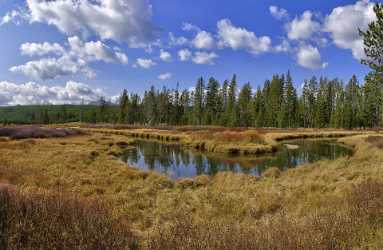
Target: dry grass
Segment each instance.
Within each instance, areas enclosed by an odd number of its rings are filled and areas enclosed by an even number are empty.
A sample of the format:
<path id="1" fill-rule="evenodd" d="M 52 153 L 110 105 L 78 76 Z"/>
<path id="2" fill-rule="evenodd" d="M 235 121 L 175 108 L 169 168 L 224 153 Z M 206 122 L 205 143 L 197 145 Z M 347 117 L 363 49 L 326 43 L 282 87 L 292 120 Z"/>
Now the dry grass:
<path id="1" fill-rule="evenodd" d="M 383 187 L 383 182 L 370 181 L 363 183 L 344 196 L 341 201 L 316 210 L 305 216 L 289 215 L 282 211 L 275 214 L 271 217 L 267 217 L 260 220 L 242 223 L 234 221 L 227 222 L 217 221 L 206 221 L 199 223 L 192 220 L 190 215 L 185 214 L 169 226 L 159 225 L 154 234 L 149 237 L 148 242 L 149 249 L 154 250 L 176 249 L 183 250 L 192 250 L 196 249 L 205 250 L 261 249 L 349 249 L 370 247 L 378 249 L 382 247 L 383 236 L 377 234 L 383 225 L 383 195 L 381 191 Z"/>
<path id="2" fill-rule="evenodd" d="M 112 207 L 114 216 L 128 221 L 141 240 L 153 249 L 172 249 L 190 249 L 205 246 L 209 249 L 223 249 L 229 245 L 251 249 L 277 249 L 286 246 L 298 249 L 345 249 L 352 245 L 381 249 L 383 231 L 375 228 L 381 226 L 377 214 L 381 213 L 377 187 L 382 188 L 383 174 L 383 153 L 381 149 L 369 141 L 370 133 L 342 138 L 338 140 L 354 147 L 356 153 L 351 157 L 340 158 L 334 161 L 324 161 L 261 178 L 247 175 L 222 172 L 212 177 L 201 177 L 174 182 L 163 176 L 139 171 L 128 167 L 110 153 L 128 146 L 133 139 L 126 136 L 127 131 L 118 131 L 124 134 L 104 133 L 96 133 L 79 137 L 25 140 L 20 141 L 10 140 L 0 141 L 0 180 L 15 185 L 17 189 L 34 188 L 64 192 L 71 192 L 108 202 Z M 259 132 L 265 141 L 278 135 L 285 136 L 287 132 Z M 351 192 L 355 187 L 372 179 L 378 180 L 370 186 L 364 185 L 360 192 Z M 374 206 L 361 207 L 366 200 L 357 201 L 364 197 L 377 201 Z M 364 214 L 371 214 L 370 219 L 356 215 L 365 209 Z M 321 133 L 344 133 L 340 131 L 325 131 Z M 176 132 L 176 136 L 184 136 L 187 132 Z M 177 245 L 182 239 L 184 247 Z M 314 131 L 306 131 L 305 134 L 314 134 Z M 351 203 L 359 204 L 356 209 Z M 241 131 L 237 133 L 248 133 L 248 131 Z M 138 133 L 137 129 L 129 132 Z M 149 129 L 143 132 L 150 133 Z M 356 219 L 362 218 L 361 222 Z"/>
<path id="3" fill-rule="evenodd" d="M 369 136 L 366 140 L 367 142 L 372 144 L 380 149 L 383 149 L 383 137 L 379 136 Z"/>
<path id="4" fill-rule="evenodd" d="M 0 189 L 0 249 L 137 249 L 138 242 L 131 232 L 129 225 L 121 220 L 114 219 L 108 207 L 98 201 L 80 198 L 76 196 L 59 193 L 52 194 L 44 192 L 43 193 L 21 192 L 13 190 L 7 186 L 1 184 Z"/>

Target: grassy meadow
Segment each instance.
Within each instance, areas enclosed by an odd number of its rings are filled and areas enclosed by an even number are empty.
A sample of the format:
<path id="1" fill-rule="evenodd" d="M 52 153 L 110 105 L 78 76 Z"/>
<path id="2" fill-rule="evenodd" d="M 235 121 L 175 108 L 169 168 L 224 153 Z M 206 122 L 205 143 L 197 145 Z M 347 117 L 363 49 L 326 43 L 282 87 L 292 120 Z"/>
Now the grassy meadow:
<path id="1" fill-rule="evenodd" d="M 294 249 L 382 249 L 383 238 L 383 135 L 377 131 L 358 131 L 301 129 L 295 130 L 255 129 L 226 129 L 219 127 L 180 127 L 146 128 L 101 126 L 93 127 L 71 124 L 83 132 L 69 137 L 16 139 L 0 137 L 0 199 L 5 206 L 0 206 L 0 246 L 11 249 L 30 249 L 38 243 L 44 248 L 70 248 L 75 245 L 83 249 Z M 270 168 L 261 177 L 223 172 L 212 177 L 206 176 L 173 181 L 162 175 L 141 171 L 127 166 L 116 157 L 138 137 L 159 140 L 168 143 L 177 143 L 203 151 L 242 154 L 262 154 L 273 151 L 280 140 L 302 138 L 336 138 L 341 142 L 354 148 L 354 156 L 322 161 L 282 172 L 276 168 Z M 64 220 L 73 213 L 73 220 Z"/>

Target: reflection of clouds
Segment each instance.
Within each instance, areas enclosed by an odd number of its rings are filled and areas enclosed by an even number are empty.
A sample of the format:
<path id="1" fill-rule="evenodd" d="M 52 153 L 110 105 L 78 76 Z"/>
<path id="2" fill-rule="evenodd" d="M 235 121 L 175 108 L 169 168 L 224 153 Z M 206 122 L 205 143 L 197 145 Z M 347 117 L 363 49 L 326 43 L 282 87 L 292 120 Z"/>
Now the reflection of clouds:
<path id="1" fill-rule="evenodd" d="M 213 175 L 221 171 L 229 171 L 237 173 L 244 173 L 258 176 L 271 166 L 279 168 L 283 170 L 319 160 L 325 158 L 332 159 L 349 154 L 346 149 L 336 144 L 323 141 L 316 141 L 304 140 L 299 143 L 300 149 L 291 151 L 283 148 L 272 155 L 264 157 L 225 157 L 222 155 L 205 155 L 199 152 L 184 149 L 177 145 L 167 145 L 154 142 L 142 141 L 137 142 L 137 149 L 129 151 L 122 159 L 130 165 L 134 165 L 143 170 L 147 170 L 159 172 L 168 176 L 173 179 L 178 179 L 184 177 L 193 177 L 204 174 Z"/>

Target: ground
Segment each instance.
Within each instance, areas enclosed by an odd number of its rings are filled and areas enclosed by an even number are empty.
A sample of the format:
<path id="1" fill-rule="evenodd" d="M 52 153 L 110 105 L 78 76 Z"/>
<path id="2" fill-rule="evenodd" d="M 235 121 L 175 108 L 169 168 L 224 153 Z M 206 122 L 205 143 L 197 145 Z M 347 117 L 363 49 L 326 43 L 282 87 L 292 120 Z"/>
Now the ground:
<path id="1" fill-rule="evenodd" d="M 12 140 L 0 137 L 0 182 L 9 184 L 20 190 L 31 192 L 39 192 L 43 190 L 64 193 L 75 193 L 85 197 L 96 198 L 111 204 L 114 218 L 129 221 L 135 234 L 141 239 L 145 248 L 160 249 L 158 242 L 167 233 L 157 233 L 175 231 L 179 222 L 185 223 L 186 216 L 193 225 L 202 225 L 213 233 L 216 223 L 224 227 L 235 224 L 235 228 L 251 228 L 274 224 L 266 221 L 277 217 L 279 224 L 283 218 L 297 222 L 297 228 L 311 220 L 312 216 L 331 210 L 345 214 L 345 198 L 356 186 L 374 182 L 383 182 L 383 135 L 378 131 L 306 130 L 270 130 L 205 128 L 137 129 L 95 128 L 83 127 L 85 135 L 61 138 Z M 173 182 L 166 177 L 153 173 L 146 173 L 129 167 L 118 159 L 117 155 L 137 137 L 147 137 L 166 141 L 170 143 L 177 141 L 186 146 L 204 145 L 204 150 L 230 153 L 235 147 L 243 154 L 268 152 L 268 150 L 254 150 L 254 148 L 273 148 L 278 140 L 302 137 L 330 137 L 337 137 L 340 142 L 354 147 L 354 155 L 331 161 L 323 161 L 282 172 L 272 169 L 260 177 L 251 176 L 244 174 L 220 173 L 213 177 L 201 176 L 194 179 L 185 179 Z M 380 229 L 363 228 L 365 235 L 355 243 L 359 246 L 371 246 L 379 248 L 378 239 L 383 239 Z M 176 245 L 166 245 L 162 249 L 174 247 Z M 179 239 L 167 240 L 176 244 Z M 339 236 L 339 241 L 345 240 Z"/>

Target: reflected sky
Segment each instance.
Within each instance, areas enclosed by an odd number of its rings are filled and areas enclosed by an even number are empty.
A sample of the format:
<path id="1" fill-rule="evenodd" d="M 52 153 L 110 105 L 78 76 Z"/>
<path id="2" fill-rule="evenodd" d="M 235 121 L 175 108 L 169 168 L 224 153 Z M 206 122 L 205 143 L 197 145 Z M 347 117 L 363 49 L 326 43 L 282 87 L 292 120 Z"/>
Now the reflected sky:
<path id="1" fill-rule="evenodd" d="M 278 151 L 274 154 L 262 157 L 245 157 L 210 154 L 206 154 L 192 150 L 186 149 L 179 145 L 162 144 L 157 142 L 144 140 L 137 140 L 134 148 L 126 150 L 121 159 L 130 166 L 136 167 L 145 171 L 155 171 L 166 175 L 173 179 L 192 177 L 204 174 L 209 175 L 213 175 L 221 171 L 230 171 L 238 173 L 244 173 L 259 176 L 269 167 L 277 167 L 282 170 L 296 167 L 303 164 L 315 162 L 324 159 L 335 159 L 342 156 L 351 155 L 352 150 L 331 140 L 297 140 L 287 143 L 298 145 L 298 149 L 289 149 L 283 144 L 280 145 Z"/>

